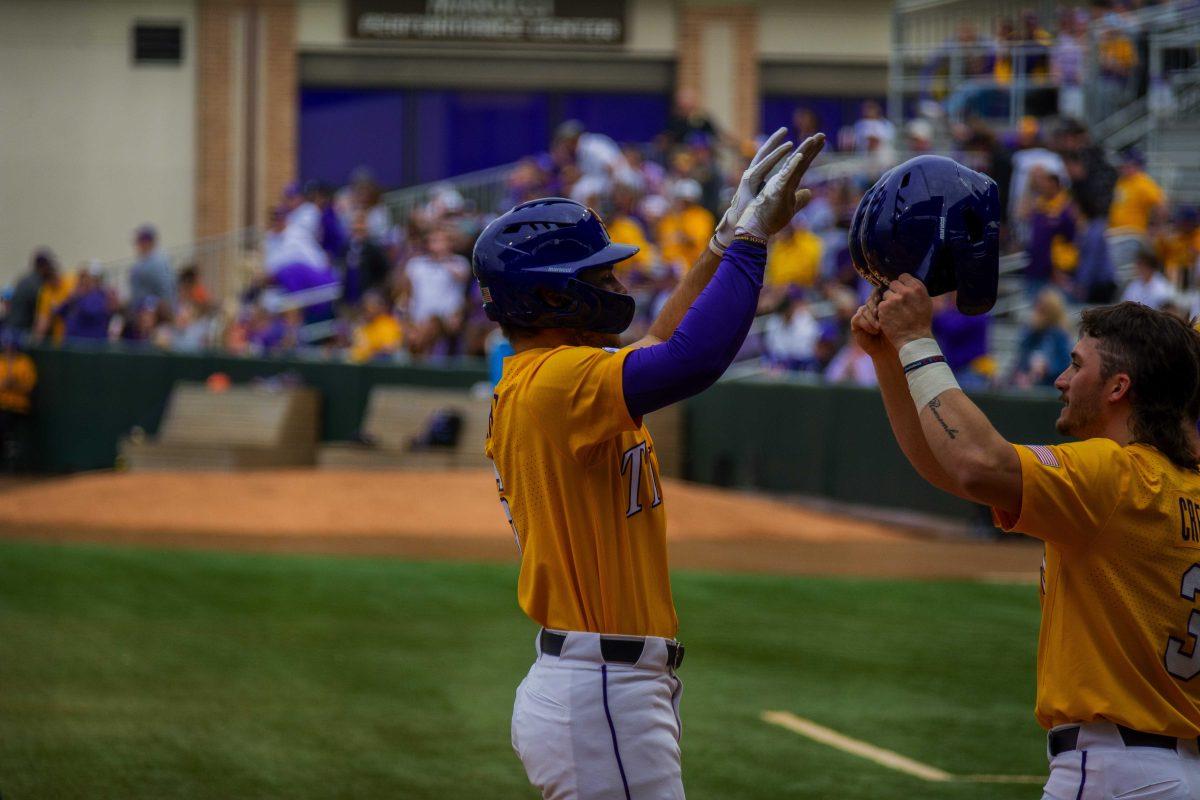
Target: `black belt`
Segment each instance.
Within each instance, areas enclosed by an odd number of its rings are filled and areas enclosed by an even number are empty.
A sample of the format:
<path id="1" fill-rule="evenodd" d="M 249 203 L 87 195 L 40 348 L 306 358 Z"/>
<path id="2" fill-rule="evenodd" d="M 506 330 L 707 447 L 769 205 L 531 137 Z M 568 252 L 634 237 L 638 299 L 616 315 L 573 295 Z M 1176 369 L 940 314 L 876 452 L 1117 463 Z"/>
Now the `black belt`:
<path id="1" fill-rule="evenodd" d="M 645 644 L 645 640 L 636 638 L 616 638 L 600 636 L 601 653 L 604 661 L 611 663 L 636 664 L 640 660 Z M 548 630 L 543 628 L 540 635 L 541 653 L 558 657 L 566 640 L 566 635 Z M 684 656 L 684 648 L 682 644 L 668 642 L 666 646 L 667 656 L 667 666 L 676 669 L 681 666 Z"/>
<path id="2" fill-rule="evenodd" d="M 1117 729 L 1126 747 L 1148 747 L 1171 750 L 1176 750 L 1179 740 L 1174 737 L 1137 731 L 1117 724 Z M 1050 756 L 1054 756 L 1077 749 L 1078 738 L 1080 730 L 1079 726 L 1075 726 L 1050 732 L 1048 737 Z"/>

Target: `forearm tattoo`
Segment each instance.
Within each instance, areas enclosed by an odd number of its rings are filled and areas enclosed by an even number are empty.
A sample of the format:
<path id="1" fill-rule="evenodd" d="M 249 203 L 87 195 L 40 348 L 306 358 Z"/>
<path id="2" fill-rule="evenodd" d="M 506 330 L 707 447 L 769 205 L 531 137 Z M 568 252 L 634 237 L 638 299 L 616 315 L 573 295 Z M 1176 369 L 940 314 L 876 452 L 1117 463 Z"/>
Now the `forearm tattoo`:
<path id="1" fill-rule="evenodd" d="M 936 397 L 929 402 L 927 407 L 931 410 L 935 418 L 945 431 L 949 438 L 955 439 L 958 432 L 956 428 L 951 427 L 944 419 L 939 412 L 941 405 L 940 399 Z"/>

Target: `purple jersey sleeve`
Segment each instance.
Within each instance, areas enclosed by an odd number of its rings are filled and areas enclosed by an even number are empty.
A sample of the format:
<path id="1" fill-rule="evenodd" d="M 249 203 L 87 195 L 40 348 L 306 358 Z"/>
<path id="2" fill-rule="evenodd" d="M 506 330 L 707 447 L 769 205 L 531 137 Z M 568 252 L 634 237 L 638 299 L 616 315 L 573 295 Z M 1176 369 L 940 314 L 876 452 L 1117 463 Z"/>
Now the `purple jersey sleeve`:
<path id="1" fill-rule="evenodd" d="M 664 342 L 632 351 L 626 358 L 623 369 L 624 397 L 631 416 L 636 418 L 699 393 L 713 384 L 731 364 L 746 337 L 755 315 L 766 263 L 766 247 L 739 239 L 728 248 L 711 280 L 686 313 L 673 335 Z"/>

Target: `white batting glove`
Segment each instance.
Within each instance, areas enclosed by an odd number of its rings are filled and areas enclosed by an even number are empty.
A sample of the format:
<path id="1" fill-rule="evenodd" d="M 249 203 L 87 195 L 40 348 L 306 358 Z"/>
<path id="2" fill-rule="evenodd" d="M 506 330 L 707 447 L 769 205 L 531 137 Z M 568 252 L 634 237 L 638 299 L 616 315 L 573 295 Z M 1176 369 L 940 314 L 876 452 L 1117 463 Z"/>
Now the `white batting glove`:
<path id="1" fill-rule="evenodd" d="M 782 142 L 788 131 L 786 127 L 780 127 L 761 146 L 743 174 L 729 207 L 719 222 L 709 243 L 710 249 L 718 256 L 722 255 L 733 239 L 738 221 L 763 186 L 764 181 L 771 171 L 793 148 L 793 142 Z"/>
<path id="2" fill-rule="evenodd" d="M 765 241 L 788 224 L 798 211 L 808 204 L 812 196 L 811 190 L 798 188 L 803 175 L 824 146 L 825 136 L 819 133 L 807 139 L 788 159 L 783 166 L 767 183 L 742 214 L 735 229 L 735 235 L 747 235 Z"/>

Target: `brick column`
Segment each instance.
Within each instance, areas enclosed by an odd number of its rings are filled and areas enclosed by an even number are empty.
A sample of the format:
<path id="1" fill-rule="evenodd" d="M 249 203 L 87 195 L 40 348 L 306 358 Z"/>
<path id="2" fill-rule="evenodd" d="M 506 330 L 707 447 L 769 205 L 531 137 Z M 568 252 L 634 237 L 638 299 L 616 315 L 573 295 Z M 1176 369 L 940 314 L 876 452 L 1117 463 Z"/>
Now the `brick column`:
<path id="1" fill-rule="evenodd" d="M 227 233 L 245 227 L 248 191 L 253 225 L 265 224 L 265 207 L 277 201 L 284 186 L 296 178 L 297 17 L 295 0 L 199 0 L 197 31 L 197 101 L 196 210 L 195 235 L 199 238 Z M 247 96 L 253 97 L 253 109 L 246 109 Z"/>
<path id="2" fill-rule="evenodd" d="M 750 138 L 758 132 L 760 112 L 758 65 L 759 58 L 757 9 L 752 6 L 683 6 L 679 10 L 677 57 L 677 89 L 693 89 L 701 99 L 701 103 L 723 121 L 733 134 L 742 138 Z M 714 108 L 714 61 L 731 70 L 733 89 L 731 108 Z M 711 39 L 726 38 L 733 47 L 728 53 L 711 50 Z"/>
<path id="3" fill-rule="evenodd" d="M 197 239 L 226 232 L 235 225 L 234 190 L 234 62 L 233 36 L 235 7 L 230 3 L 201 0 L 197 15 L 196 47 L 197 69 L 197 115 L 195 178 L 194 184 L 196 193 L 194 233 Z"/>
<path id="4" fill-rule="evenodd" d="M 298 90 L 297 45 L 297 12 L 294 0 L 273 0 L 262 7 L 259 29 L 263 31 L 260 84 L 261 146 L 263 150 L 259 161 L 263 166 L 256 207 L 256 224 L 263 225 L 266 205 L 277 201 L 284 186 L 297 179 L 297 100 Z"/>

